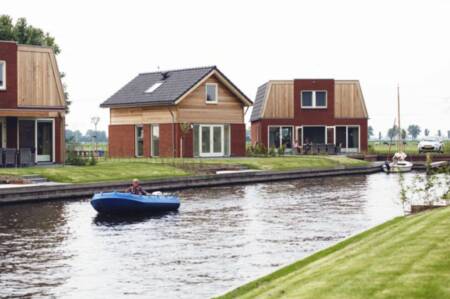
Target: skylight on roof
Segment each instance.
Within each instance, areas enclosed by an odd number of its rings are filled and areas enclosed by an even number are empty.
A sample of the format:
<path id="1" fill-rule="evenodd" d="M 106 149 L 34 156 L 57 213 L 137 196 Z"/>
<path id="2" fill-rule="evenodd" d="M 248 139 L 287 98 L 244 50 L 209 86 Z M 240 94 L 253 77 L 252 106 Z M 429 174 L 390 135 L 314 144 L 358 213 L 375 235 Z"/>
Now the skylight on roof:
<path id="1" fill-rule="evenodd" d="M 148 93 L 152 93 L 154 91 L 164 83 L 162 82 L 157 82 L 155 83 L 149 88 L 144 92 Z"/>

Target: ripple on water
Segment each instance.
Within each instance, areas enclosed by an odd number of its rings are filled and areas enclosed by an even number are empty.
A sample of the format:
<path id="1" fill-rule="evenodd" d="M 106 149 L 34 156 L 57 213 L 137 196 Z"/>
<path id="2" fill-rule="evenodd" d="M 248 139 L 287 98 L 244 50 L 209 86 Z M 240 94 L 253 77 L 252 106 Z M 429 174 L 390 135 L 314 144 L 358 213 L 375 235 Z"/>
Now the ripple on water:
<path id="1" fill-rule="evenodd" d="M 360 231 L 400 214 L 401 208 L 395 199 L 396 181 L 393 176 L 377 175 L 304 180 L 178 191 L 183 203 L 179 212 L 145 217 L 122 218 L 98 217 L 87 201 L 41 203 L 1 207 L 0 216 L 0 297 L 117 298 L 123 297 L 162 298 L 178 298 L 182 297 L 199 298 L 211 297 L 321 249 Z"/>

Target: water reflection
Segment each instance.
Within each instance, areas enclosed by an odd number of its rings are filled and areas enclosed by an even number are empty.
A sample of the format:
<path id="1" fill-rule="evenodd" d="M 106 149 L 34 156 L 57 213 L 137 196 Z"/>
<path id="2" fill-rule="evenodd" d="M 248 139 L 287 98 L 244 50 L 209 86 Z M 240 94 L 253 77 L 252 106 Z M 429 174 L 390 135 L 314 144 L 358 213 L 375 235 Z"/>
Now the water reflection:
<path id="1" fill-rule="evenodd" d="M 131 214 L 125 215 L 110 215 L 98 214 L 93 218 L 93 223 L 99 226 L 112 226 L 121 225 L 134 224 L 147 221 L 151 219 L 161 219 L 166 217 L 170 217 L 178 215 L 178 211 L 171 211 L 169 212 L 163 212 L 153 213 L 145 215 L 146 214 L 129 215 Z"/>
<path id="2" fill-rule="evenodd" d="M 48 203 L 29 205 L 8 206 L 0 208 L 0 297 L 36 296 L 66 298 L 119 298 L 123 297 L 162 298 L 201 298 L 210 297 L 334 243 L 353 234 L 401 214 L 401 206 L 397 200 L 398 188 L 396 176 L 376 175 L 303 180 L 188 190 L 177 192 L 183 200 L 179 212 L 145 217 L 122 218 L 98 216 L 87 201 Z"/>

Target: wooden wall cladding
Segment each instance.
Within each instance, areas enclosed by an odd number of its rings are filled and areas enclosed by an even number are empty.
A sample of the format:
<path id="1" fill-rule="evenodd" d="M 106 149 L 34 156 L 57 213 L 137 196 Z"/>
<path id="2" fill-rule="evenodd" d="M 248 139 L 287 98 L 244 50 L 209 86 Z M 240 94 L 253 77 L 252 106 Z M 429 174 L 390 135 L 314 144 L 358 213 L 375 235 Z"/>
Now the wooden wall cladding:
<path id="1" fill-rule="evenodd" d="M 60 79 L 60 75 L 52 49 L 43 47 L 39 47 L 19 45 L 18 50 L 18 107 L 64 107 L 65 102 L 62 84 Z"/>
<path id="2" fill-rule="evenodd" d="M 268 86 L 265 104 L 263 111 L 262 118 L 269 118 L 273 119 L 280 118 L 286 119 L 287 118 L 294 118 L 294 106 L 293 81 L 270 81 Z"/>
<path id="3" fill-rule="evenodd" d="M 173 119 L 170 110 L 169 112 L 169 107 L 138 107 L 134 108 L 110 108 L 110 125 L 125 125 L 148 124 L 152 124 L 172 123 L 174 118 L 176 122 L 176 111 L 175 107 L 170 107 L 173 114 Z"/>
<path id="4" fill-rule="evenodd" d="M 335 118 L 367 118 L 368 115 L 363 96 L 360 85 L 358 81 L 343 81 L 335 80 Z"/>
<path id="5" fill-rule="evenodd" d="M 214 76 L 212 76 L 190 93 L 177 105 L 178 113 L 178 122 L 183 123 L 244 123 L 244 107 L 242 102 Z M 218 84 L 218 103 L 212 104 L 205 102 L 205 85 L 208 83 L 214 83 Z"/>

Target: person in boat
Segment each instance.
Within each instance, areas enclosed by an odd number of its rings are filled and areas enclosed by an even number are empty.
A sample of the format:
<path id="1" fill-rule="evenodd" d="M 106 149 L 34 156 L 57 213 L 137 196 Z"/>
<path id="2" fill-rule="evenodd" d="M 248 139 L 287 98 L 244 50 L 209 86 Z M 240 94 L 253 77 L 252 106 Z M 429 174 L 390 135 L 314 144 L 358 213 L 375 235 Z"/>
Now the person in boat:
<path id="1" fill-rule="evenodd" d="M 137 195 L 148 195 L 148 194 L 140 185 L 140 181 L 137 179 L 133 179 L 132 184 L 129 188 L 127 188 L 125 192 L 127 193 L 131 193 Z"/>

